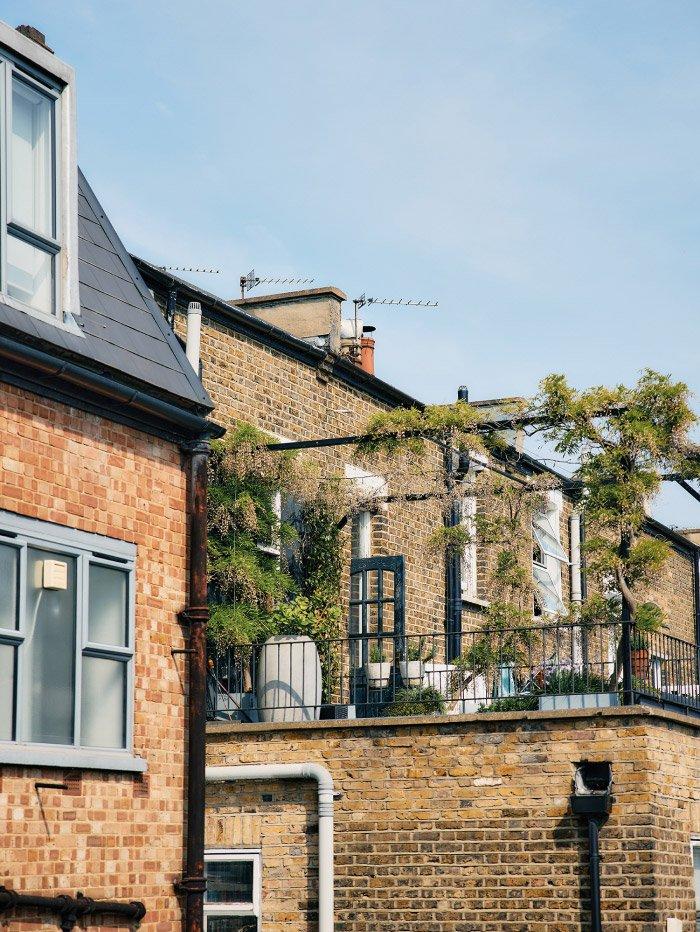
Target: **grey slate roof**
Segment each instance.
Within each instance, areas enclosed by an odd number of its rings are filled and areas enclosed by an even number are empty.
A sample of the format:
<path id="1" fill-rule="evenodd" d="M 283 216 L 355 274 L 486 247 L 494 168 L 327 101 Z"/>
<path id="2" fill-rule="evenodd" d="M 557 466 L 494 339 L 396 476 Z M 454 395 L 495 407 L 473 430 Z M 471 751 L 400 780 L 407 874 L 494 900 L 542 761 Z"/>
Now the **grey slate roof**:
<path id="1" fill-rule="evenodd" d="M 133 262 L 107 218 L 84 176 L 79 173 L 79 275 L 81 314 L 78 323 L 84 337 L 6 305 L 0 300 L 0 328 L 10 328 L 33 345 L 133 386 L 144 388 L 157 396 L 197 411 L 212 410 L 213 404 L 187 359 L 183 349 L 155 303 Z"/>

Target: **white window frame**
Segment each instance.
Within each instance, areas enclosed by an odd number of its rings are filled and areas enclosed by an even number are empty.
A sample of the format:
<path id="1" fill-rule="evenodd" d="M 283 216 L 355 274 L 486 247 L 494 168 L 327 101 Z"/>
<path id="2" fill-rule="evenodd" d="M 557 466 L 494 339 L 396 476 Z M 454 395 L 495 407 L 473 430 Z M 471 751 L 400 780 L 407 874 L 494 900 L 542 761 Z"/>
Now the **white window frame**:
<path id="1" fill-rule="evenodd" d="M 260 931 L 262 927 L 261 906 L 262 898 L 262 865 L 261 850 L 257 848 L 246 849 L 242 848 L 231 849 L 206 849 L 204 857 L 205 865 L 212 862 L 252 861 L 253 865 L 253 898 L 251 902 L 231 903 L 207 903 L 205 893 L 204 910 L 204 928 L 206 932 L 209 918 L 232 916 L 239 917 L 255 917 Z"/>
<path id="2" fill-rule="evenodd" d="M 18 628 L 12 629 L 0 628 L 0 644 L 15 647 L 15 667 L 13 740 L 0 742 L 0 763 L 102 769 L 138 772 L 146 771 L 146 761 L 133 756 L 135 617 L 135 573 L 136 545 L 126 542 L 89 533 L 0 510 L 0 543 L 17 548 L 20 556 L 20 585 L 18 593 Z M 26 631 L 24 578 L 28 548 L 64 554 L 76 559 L 76 598 L 74 680 L 73 744 L 48 744 L 21 740 L 23 711 L 21 702 L 23 669 L 22 645 L 25 641 Z M 126 668 L 125 747 L 119 749 L 82 746 L 80 742 L 81 714 L 81 676 L 83 659 L 91 656 L 123 662 Z M 90 642 L 88 631 L 89 569 L 91 565 L 109 566 L 124 572 L 127 577 L 127 629 L 126 646 L 107 645 Z"/>
<path id="3" fill-rule="evenodd" d="M 551 581 L 551 587 L 547 586 L 547 590 L 559 601 L 558 611 L 564 612 L 562 581 L 562 566 L 569 561 L 543 551 L 543 562 L 536 562 L 533 555 L 533 575 L 536 593 L 546 585 L 537 579 L 538 575 Z M 563 511 L 563 496 L 561 490 L 547 490 L 546 516 L 548 528 L 557 543 L 561 546 L 561 519 Z M 536 518 L 533 516 L 533 554 L 536 541 L 534 531 Z M 545 609 L 543 604 L 542 609 L 542 615 L 552 615 L 551 611 Z M 566 556 L 562 547 L 562 556 Z"/>
<path id="4" fill-rule="evenodd" d="M 6 23 L 0 21 L 0 144 L 2 151 L 0 161 L 5 168 L 0 177 L 0 300 L 43 321 L 67 328 L 77 335 L 84 336 L 74 320 L 80 313 L 78 269 L 78 184 L 75 74 L 72 68 L 37 43 L 19 33 Z M 54 189 L 55 237 L 48 237 L 22 232 L 20 238 L 31 244 L 35 242 L 48 252 L 54 252 L 54 304 L 52 313 L 46 313 L 12 297 L 7 292 L 6 281 L 7 237 L 12 218 L 9 214 L 9 137 L 13 71 L 28 84 L 54 100 Z"/>
<path id="5" fill-rule="evenodd" d="M 696 923 L 695 928 L 700 930 L 700 897 L 695 887 L 695 873 L 694 852 L 696 848 L 700 851 L 700 834 L 693 833 L 691 836 L 690 845 L 691 869 L 693 870 L 693 881 L 696 917 Z"/>

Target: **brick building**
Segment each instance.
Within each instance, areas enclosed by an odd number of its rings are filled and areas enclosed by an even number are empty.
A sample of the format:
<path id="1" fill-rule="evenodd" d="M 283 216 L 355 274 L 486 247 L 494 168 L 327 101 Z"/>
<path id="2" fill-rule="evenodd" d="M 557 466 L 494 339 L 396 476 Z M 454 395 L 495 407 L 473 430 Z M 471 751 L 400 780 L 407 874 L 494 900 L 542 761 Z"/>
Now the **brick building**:
<path id="1" fill-rule="evenodd" d="M 174 889 L 186 870 L 185 844 L 198 838 L 187 826 L 188 646 L 204 618 L 194 612 L 199 598 L 192 571 L 203 557 L 203 523 L 191 494 L 198 477 L 189 468 L 206 457 L 206 439 L 220 432 L 206 418 L 213 404 L 76 164 L 75 77 L 71 69 L 52 54 L 37 30 L 0 24 L 0 133 L 2 186 L 0 236 L 0 680 L 0 917 L 11 928 L 69 928 L 96 904 L 76 896 L 78 891 L 98 903 L 94 923 L 129 926 L 141 917 L 144 930 L 181 928 L 184 900 Z M 190 732 L 190 749 L 204 749 L 202 736 Z"/>
<path id="2" fill-rule="evenodd" d="M 571 814 L 570 797 L 576 762 L 591 759 L 612 764 L 615 797 L 609 820 L 601 830 L 603 909 L 607 929 L 667 929 L 667 919 L 687 924 L 694 915 L 692 841 L 700 833 L 698 772 L 692 763 L 697 736 L 696 719 L 667 710 L 697 711 L 697 546 L 686 537 L 649 519 L 647 532 L 669 541 L 672 555 L 649 595 L 666 612 L 669 638 L 647 658 L 646 702 L 656 708 L 581 708 L 587 704 L 617 704 L 618 695 L 541 697 L 530 708 L 503 714 L 497 704 L 511 695 L 473 682 L 443 714 L 400 718 L 357 701 L 330 714 L 357 715 L 356 721 L 323 720 L 283 721 L 220 721 L 209 724 L 207 760 L 211 767 L 234 767 L 234 774 L 208 787 L 206 842 L 210 881 L 216 891 L 206 907 L 210 925 L 220 928 L 312 931 L 319 926 L 319 883 L 324 859 L 319 849 L 318 767 L 325 768 L 340 796 L 335 807 L 336 926 L 337 932 L 580 929 L 591 927 L 585 825 Z M 374 411 L 421 404 L 378 379 L 371 370 L 373 339 L 364 333 L 364 356 L 346 353 L 355 333 L 354 322 L 341 320 L 342 291 L 330 288 L 225 302 L 136 259 L 155 298 L 181 338 L 186 335 L 186 310 L 191 301 L 201 303 L 203 380 L 216 404 L 217 419 L 229 428 L 241 418 L 285 441 L 356 435 Z M 438 661 L 446 661 L 446 566 L 426 551 L 426 541 L 443 520 L 439 504 L 392 502 L 368 516 L 363 556 L 404 556 L 407 637 L 438 631 Z M 566 483 L 549 496 L 550 507 L 540 528 L 545 549 L 532 569 L 546 569 L 555 586 L 549 597 L 566 604 L 585 595 L 586 580 L 576 543 L 581 537 L 575 490 Z M 483 622 L 492 552 L 476 547 L 465 552 L 460 567 L 462 651 Z M 588 641 L 589 685 L 615 670 L 614 635 Z M 362 482 L 362 465 L 346 445 L 314 451 L 337 472 Z M 582 658 L 579 634 L 563 629 L 553 650 L 569 651 L 557 674 L 567 674 Z M 454 666 L 425 664 L 424 682 L 450 693 Z M 511 460 L 523 476 L 546 473 L 547 467 L 521 452 L 513 435 Z M 346 530 L 344 593 L 348 594 L 350 558 L 357 555 L 357 525 Z M 283 779 L 265 778 L 265 768 L 292 768 Z M 242 878 L 235 903 L 227 902 L 234 877 Z M 546 663 L 535 657 L 531 672 L 546 674 Z M 489 716 L 476 710 L 496 699 Z M 679 766 L 683 777 L 670 783 Z"/>

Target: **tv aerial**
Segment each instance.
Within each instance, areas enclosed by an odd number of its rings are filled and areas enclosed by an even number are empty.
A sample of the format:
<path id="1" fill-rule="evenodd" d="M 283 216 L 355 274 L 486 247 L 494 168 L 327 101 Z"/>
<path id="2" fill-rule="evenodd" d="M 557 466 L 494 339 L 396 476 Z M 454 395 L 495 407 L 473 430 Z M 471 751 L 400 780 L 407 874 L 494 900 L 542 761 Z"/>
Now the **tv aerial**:
<path id="1" fill-rule="evenodd" d="M 241 276 L 239 280 L 241 291 L 241 298 L 245 299 L 246 293 L 261 284 L 309 284 L 314 282 L 315 278 L 262 278 L 257 276 L 253 268 L 247 275 Z"/>
<path id="2" fill-rule="evenodd" d="M 364 293 L 357 298 L 353 299 L 354 309 L 354 334 L 355 352 L 358 353 L 360 346 L 360 337 L 358 333 L 358 311 L 366 306 L 375 305 L 389 305 L 405 307 L 416 307 L 433 308 L 438 306 L 438 301 L 432 300 L 422 300 L 398 298 L 385 298 L 367 297 Z"/>
<path id="3" fill-rule="evenodd" d="M 211 269 L 196 267 L 161 266 L 160 268 L 164 271 L 169 271 L 190 272 L 202 274 L 221 274 L 221 270 L 211 268 Z"/>

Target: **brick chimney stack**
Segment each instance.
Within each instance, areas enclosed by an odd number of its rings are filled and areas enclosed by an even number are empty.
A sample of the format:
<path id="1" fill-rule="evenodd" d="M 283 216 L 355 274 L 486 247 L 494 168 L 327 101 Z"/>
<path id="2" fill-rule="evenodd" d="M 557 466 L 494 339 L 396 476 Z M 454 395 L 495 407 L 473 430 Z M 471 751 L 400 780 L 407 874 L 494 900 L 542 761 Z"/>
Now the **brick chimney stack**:
<path id="1" fill-rule="evenodd" d="M 46 39 L 45 34 L 35 27 L 30 25 L 20 25 L 15 28 L 17 32 L 46 49 L 53 54 L 53 50 L 46 43 Z"/>

